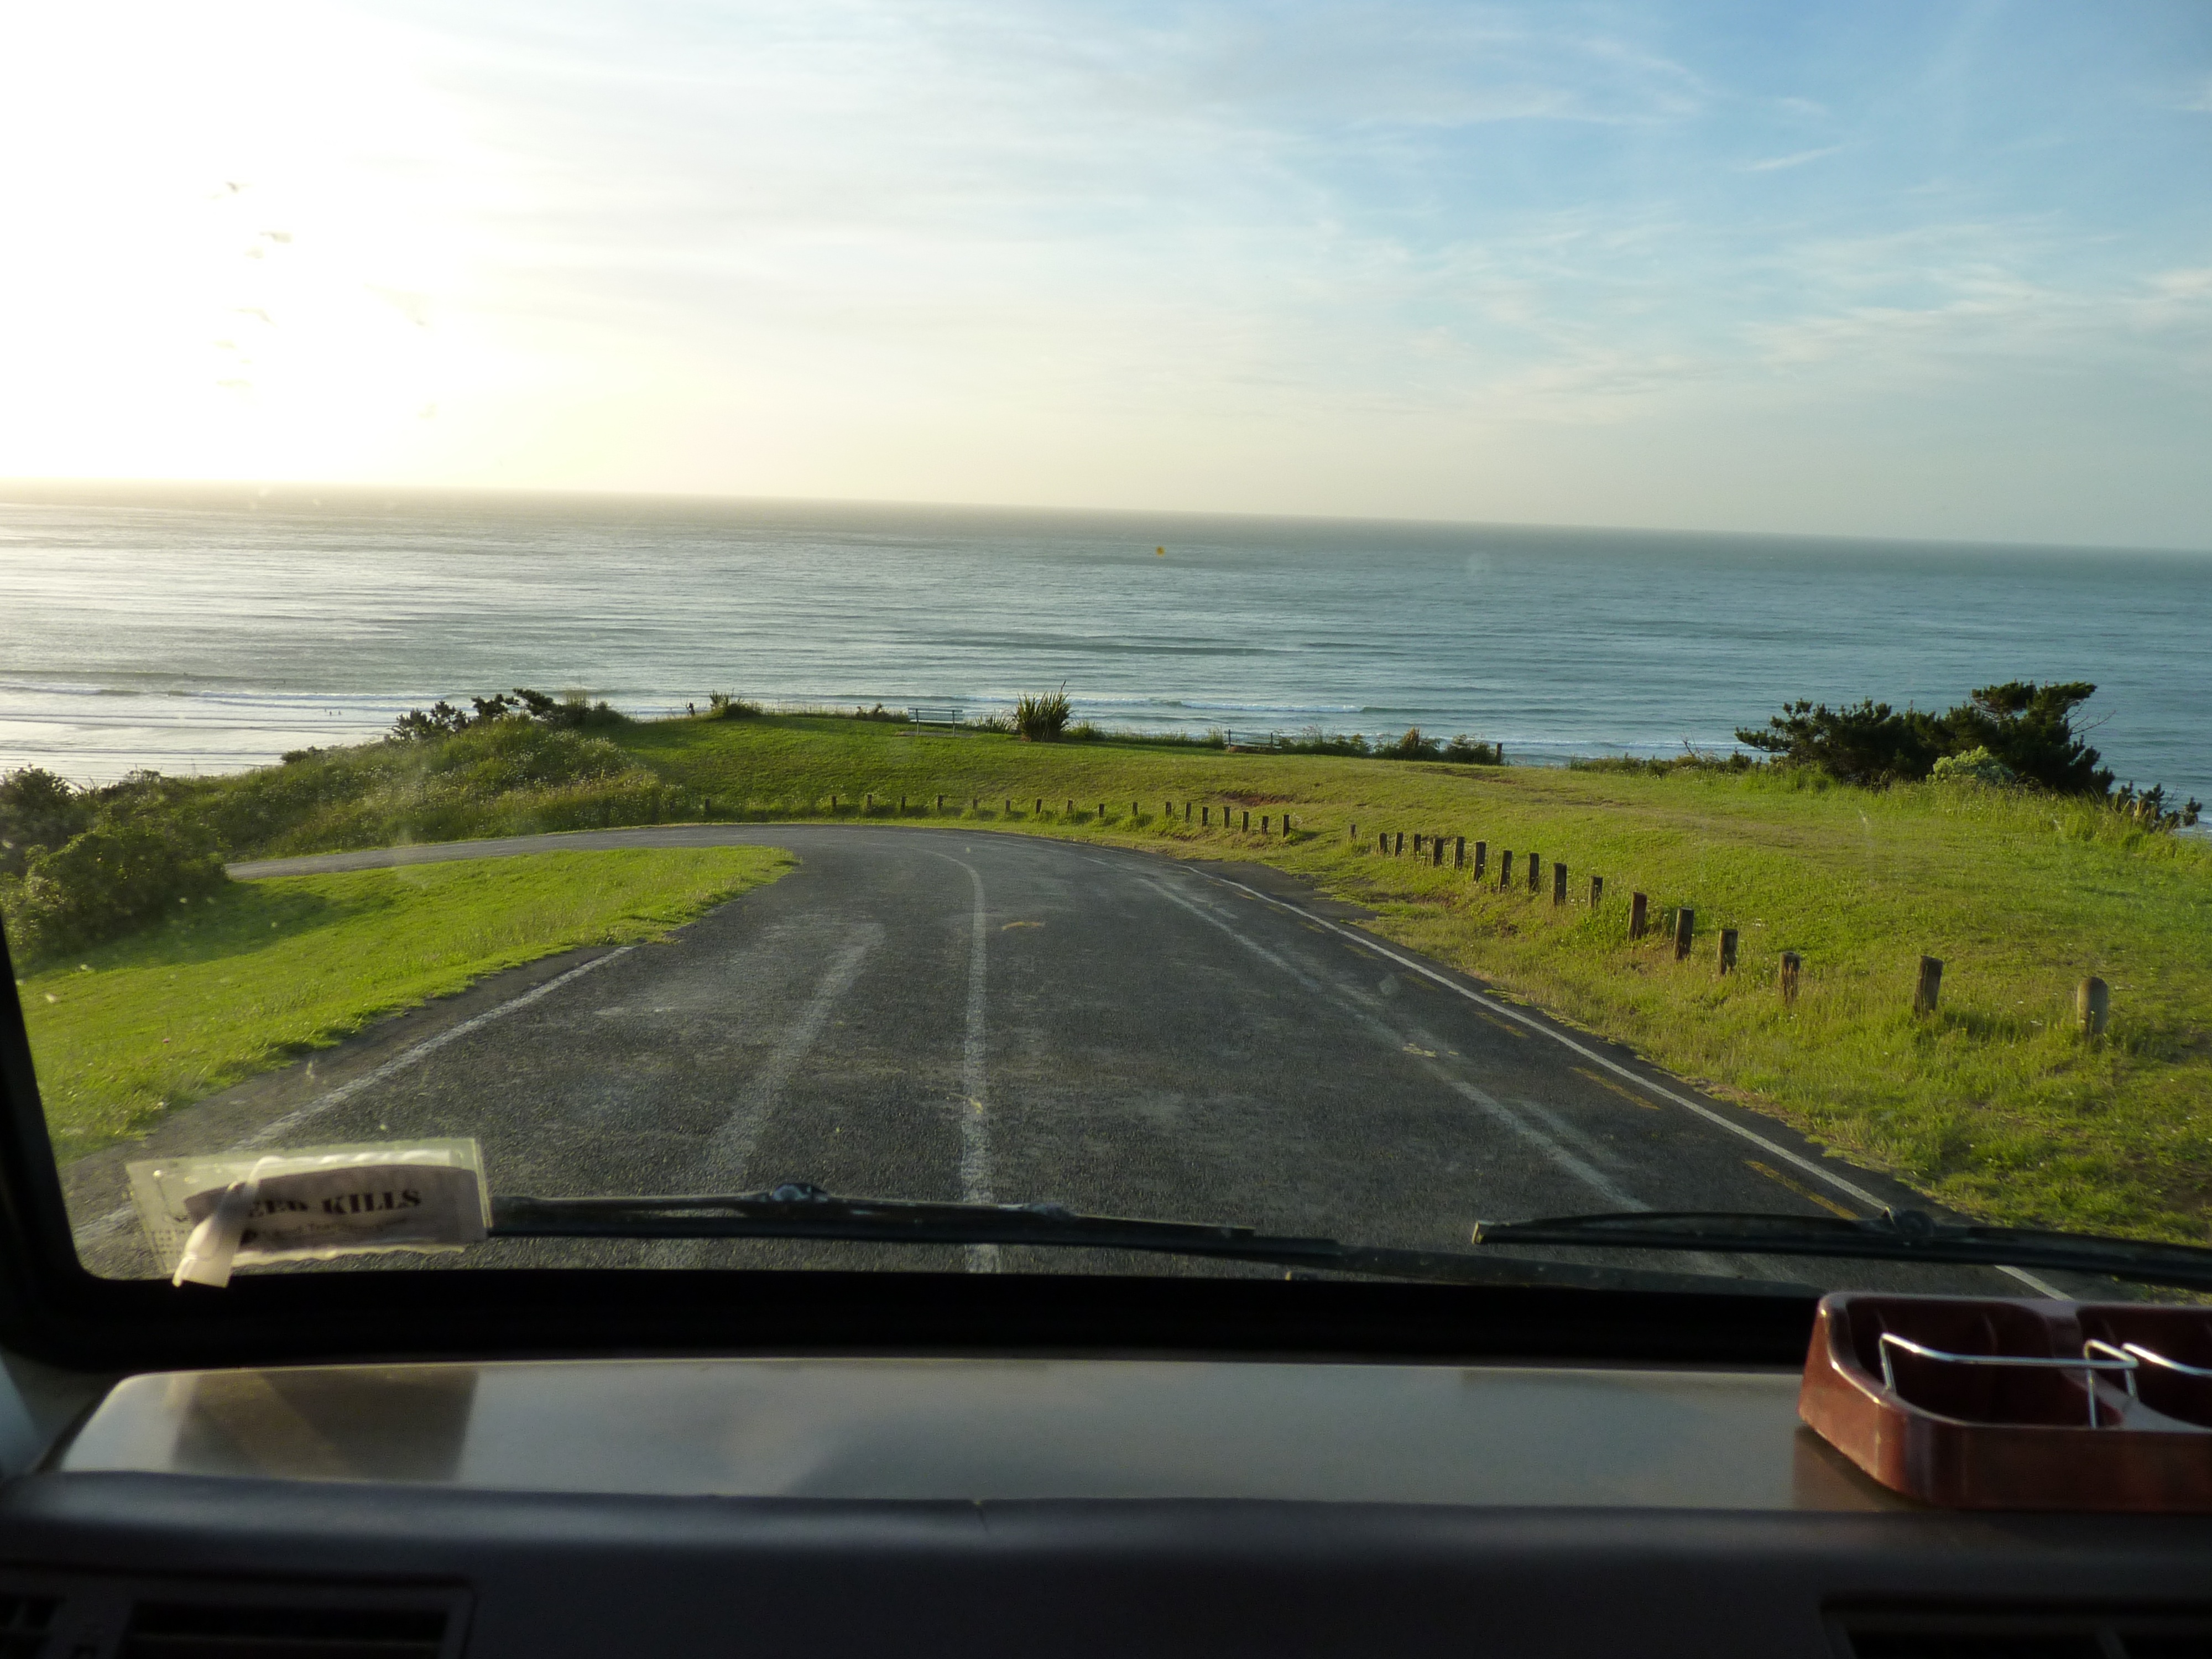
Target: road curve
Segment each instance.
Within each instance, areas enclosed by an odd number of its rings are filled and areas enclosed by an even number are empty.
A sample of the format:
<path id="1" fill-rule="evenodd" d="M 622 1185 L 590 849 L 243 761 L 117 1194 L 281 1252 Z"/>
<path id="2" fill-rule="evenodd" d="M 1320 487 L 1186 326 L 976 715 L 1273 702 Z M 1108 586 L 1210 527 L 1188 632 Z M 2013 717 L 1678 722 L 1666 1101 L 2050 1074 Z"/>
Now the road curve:
<path id="1" fill-rule="evenodd" d="M 1821 1212 L 1915 1202 L 1905 1188 L 1826 1158 L 1788 1129 L 1706 1097 L 1614 1048 L 1486 995 L 1478 982 L 1360 932 L 1334 907 L 1260 866 L 1199 865 L 1123 849 L 975 830 L 798 826 L 672 826 L 434 845 L 236 865 L 242 879 L 578 848 L 758 844 L 791 849 L 798 868 L 678 930 L 668 942 L 552 957 L 381 1025 L 333 1051 L 175 1115 L 146 1144 L 87 1158 L 64 1173 L 82 1252 L 96 1272 L 141 1275 L 155 1267 L 125 1207 L 125 1158 L 433 1135 L 477 1135 L 496 1191 L 546 1195 L 739 1191 L 800 1179 L 836 1192 L 941 1200 L 1057 1201 L 1082 1211 L 1251 1224 L 1408 1248 L 1462 1248 L 1475 1220 L 1640 1208 Z M 1223 1272 L 1168 1259 L 991 1248 L 937 1251 L 777 1242 L 495 1241 L 469 1264 L 856 1266 Z M 1641 1266 L 1790 1279 L 2020 1292 L 1987 1272 L 1616 1255 Z"/>

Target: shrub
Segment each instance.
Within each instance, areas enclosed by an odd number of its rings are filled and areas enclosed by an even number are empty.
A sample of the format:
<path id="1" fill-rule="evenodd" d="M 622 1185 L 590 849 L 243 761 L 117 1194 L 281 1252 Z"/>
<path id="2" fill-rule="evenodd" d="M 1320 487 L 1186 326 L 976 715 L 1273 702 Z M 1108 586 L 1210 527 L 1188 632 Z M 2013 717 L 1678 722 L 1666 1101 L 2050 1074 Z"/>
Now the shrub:
<path id="1" fill-rule="evenodd" d="M 629 725 L 629 719 L 603 700 L 594 703 L 583 692 L 573 691 L 558 699 L 530 688 L 518 687 L 512 692 L 471 698 L 471 711 L 460 710 L 441 699 L 428 709 L 411 709 L 395 721 L 389 736 L 392 741 L 428 741 L 504 720 L 517 720 L 554 729 L 572 729 L 592 726 Z"/>
<path id="2" fill-rule="evenodd" d="M 21 879 L 7 884 L 6 920 L 11 944 L 26 962 L 114 939 L 160 919 L 172 906 L 211 895 L 228 882 L 220 857 L 205 844 L 178 833 L 178 826 L 129 821 L 103 821 L 54 850 L 41 849 L 31 855 Z"/>
<path id="3" fill-rule="evenodd" d="M 1018 698 L 1011 718 L 1014 736 L 1024 741 L 1058 741 L 1065 735 L 1072 715 L 1072 706 L 1063 687 L 1050 694 L 1024 695 Z"/>
<path id="4" fill-rule="evenodd" d="M 1802 700 L 1786 705 L 1783 714 L 1771 718 L 1766 729 L 1738 728 L 1737 740 L 1787 763 L 1816 768 L 1843 781 L 1877 786 L 1894 780 L 1924 778 L 1943 750 L 1933 718 L 1916 710 L 1897 711 L 1869 699 L 1833 710 Z"/>
<path id="5" fill-rule="evenodd" d="M 1470 740 L 1465 734 L 1458 734 L 1443 747 L 1441 757 L 1446 761 L 1466 763 L 1492 765 L 1503 765 L 1502 744 L 1486 743 L 1480 739 Z"/>
<path id="6" fill-rule="evenodd" d="M 1417 726 L 1409 728 L 1395 744 L 1378 745 L 1373 751 L 1378 757 L 1404 760 L 1434 760 L 1441 757 L 1443 746 L 1440 740 L 1424 737 Z"/>
<path id="7" fill-rule="evenodd" d="M 735 697 L 728 694 L 717 692 L 708 694 L 709 717 L 721 719 L 757 717 L 764 712 L 763 705 L 758 702 Z"/>
<path id="8" fill-rule="evenodd" d="M 60 847 L 89 826 L 96 806 L 89 793 L 77 790 L 64 780 L 40 768 L 27 767 L 0 775 L 0 874 L 20 876 L 34 850 Z"/>
<path id="9" fill-rule="evenodd" d="M 1990 786 L 2009 785 L 2016 781 L 2016 775 L 1983 746 L 1962 753 L 1944 757 L 1935 762 L 1930 776 L 1936 781 L 1968 782 Z"/>
<path id="10" fill-rule="evenodd" d="M 2131 782 L 2110 794 L 2107 803 L 2115 812 L 2147 829 L 2164 832 L 2196 825 L 2200 820 L 2203 804 L 2191 797 L 2178 807 L 2169 807 L 2162 784 L 2139 793 Z"/>

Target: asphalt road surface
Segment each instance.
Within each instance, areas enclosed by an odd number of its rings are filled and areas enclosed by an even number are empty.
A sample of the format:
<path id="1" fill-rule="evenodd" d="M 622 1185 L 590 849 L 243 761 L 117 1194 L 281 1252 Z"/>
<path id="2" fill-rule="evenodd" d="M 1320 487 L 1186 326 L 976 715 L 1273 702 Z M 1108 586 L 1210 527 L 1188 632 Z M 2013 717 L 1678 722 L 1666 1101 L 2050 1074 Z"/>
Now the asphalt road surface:
<path id="1" fill-rule="evenodd" d="M 334 1050 L 175 1115 L 148 1142 L 88 1158 L 64 1173 L 82 1252 L 96 1272 L 137 1275 L 157 1271 L 126 1202 L 125 1158 L 436 1135 L 476 1135 L 495 1192 L 544 1195 L 740 1192 L 801 1180 L 842 1194 L 1062 1205 L 1096 1213 L 1225 1222 L 1373 1244 L 1463 1249 L 1474 1221 L 1650 1208 L 1869 1213 L 1912 1194 L 1831 1158 L 1776 1123 L 1710 1098 L 1613 1048 L 1494 998 L 1477 982 L 1359 931 L 1354 913 L 1259 866 L 1188 864 L 1142 853 L 960 829 L 729 826 L 620 830 L 332 855 L 236 867 L 246 878 L 580 848 L 763 843 L 792 849 L 799 867 L 653 944 L 552 957 L 386 1023 Z M 468 1265 L 751 1265 L 1279 1273 L 1280 1269 L 1023 1247 L 946 1249 L 768 1241 L 512 1241 L 469 1252 Z M 2021 1281 L 1989 1272 L 1752 1257 L 1544 1252 L 1559 1259 L 1790 1281 L 2021 1293 Z M 461 1258 L 369 1257 L 400 1267 Z"/>

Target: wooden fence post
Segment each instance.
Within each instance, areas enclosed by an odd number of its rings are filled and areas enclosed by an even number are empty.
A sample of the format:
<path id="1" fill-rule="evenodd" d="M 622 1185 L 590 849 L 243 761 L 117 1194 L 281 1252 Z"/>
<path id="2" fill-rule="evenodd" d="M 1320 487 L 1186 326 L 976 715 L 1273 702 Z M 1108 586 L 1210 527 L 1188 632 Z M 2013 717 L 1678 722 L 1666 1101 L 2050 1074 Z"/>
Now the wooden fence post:
<path id="1" fill-rule="evenodd" d="M 1443 836 L 1431 836 L 1431 842 L 1432 867 L 1441 868 L 1443 864 L 1444 844 Z"/>
<path id="2" fill-rule="evenodd" d="M 1394 856 L 1403 856 L 1405 850 L 1405 838 L 1404 832 L 1396 832 L 1395 837 Z"/>
<path id="3" fill-rule="evenodd" d="M 2092 1039 L 2101 1035 L 2109 1024 L 2110 1004 L 2109 987 L 2100 977 L 2090 976 L 2081 981 L 2076 989 L 2075 1003 L 2077 1018 L 2082 1035 Z"/>
<path id="4" fill-rule="evenodd" d="M 1553 866 L 1553 903 L 1555 908 L 1565 906 L 1568 902 L 1567 890 L 1570 868 L 1565 862 L 1555 860 Z"/>
<path id="5" fill-rule="evenodd" d="M 945 797 L 941 793 L 936 796 L 935 811 L 939 814 L 943 814 Z"/>
<path id="6" fill-rule="evenodd" d="M 1598 908 L 1601 902 L 1604 888 L 1603 877 L 1594 874 L 1590 878 L 1589 902 L 1590 908 L 1594 911 Z"/>
<path id="7" fill-rule="evenodd" d="M 1919 959 L 1913 1003 L 1914 1012 L 1917 1014 L 1933 1014 L 1938 1008 L 1943 963 L 1941 960 L 1923 955 Z"/>
<path id="8" fill-rule="evenodd" d="M 1272 815 L 1263 814 L 1261 822 L 1261 831 L 1263 837 L 1270 833 L 1270 819 Z"/>
<path id="9" fill-rule="evenodd" d="M 1723 975 L 1733 973 L 1737 967 L 1739 930 L 1734 928 L 1725 928 L 1721 931 L 1718 951 L 1718 972 Z"/>
<path id="10" fill-rule="evenodd" d="M 1690 955 L 1694 924 L 1694 910 L 1686 906 L 1677 909 L 1674 924 L 1674 955 L 1677 961 L 1685 959 Z"/>
<path id="11" fill-rule="evenodd" d="M 1240 833 L 1249 833 L 1249 810 L 1242 810 L 1240 816 Z"/>
<path id="12" fill-rule="evenodd" d="M 1640 940 L 1648 931 L 1649 917 L 1649 902 L 1647 895 L 1634 891 L 1632 895 L 1632 909 L 1630 923 L 1630 937 L 1632 940 Z"/>
<path id="13" fill-rule="evenodd" d="M 1479 881 L 1483 878 L 1486 868 L 1487 848 L 1486 842 L 1478 840 L 1475 844 L 1473 870 L 1473 879 Z"/>
<path id="14" fill-rule="evenodd" d="M 1465 867 L 1467 844 L 1464 836 L 1455 836 L 1454 865 L 1455 871 Z"/>
<path id="15" fill-rule="evenodd" d="M 1210 806 L 1201 806 L 1200 811 L 1200 823 L 1202 828 L 1210 827 Z"/>
<path id="16" fill-rule="evenodd" d="M 1779 982 L 1780 994 L 1785 1006 L 1794 1006 L 1798 996 L 1802 965 L 1802 955 L 1795 951 L 1785 951 L 1781 954 Z"/>
<path id="17" fill-rule="evenodd" d="M 1532 894 L 1540 890 L 1540 859 L 1539 855 L 1532 852 L 1528 854 L 1528 888 Z"/>
<path id="18" fill-rule="evenodd" d="M 1501 849 L 1499 884 L 1501 890 L 1509 889 L 1512 884 L 1514 854 L 1510 848 Z"/>

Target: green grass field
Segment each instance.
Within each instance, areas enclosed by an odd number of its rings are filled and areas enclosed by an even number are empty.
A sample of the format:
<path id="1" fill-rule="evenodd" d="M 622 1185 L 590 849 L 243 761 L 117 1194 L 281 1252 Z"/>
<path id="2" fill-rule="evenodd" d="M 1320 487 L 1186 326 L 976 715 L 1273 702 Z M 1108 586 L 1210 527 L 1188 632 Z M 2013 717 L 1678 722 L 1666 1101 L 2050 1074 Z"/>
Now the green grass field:
<path id="1" fill-rule="evenodd" d="M 712 800 L 715 816 L 822 817 L 834 792 L 848 819 L 872 793 L 878 817 L 933 816 L 937 795 L 977 826 L 1136 842 L 1183 855 L 1262 859 L 1380 910 L 1379 932 L 1465 969 L 1731 1097 L 1774 1115 L 1968 1212 L 2007 1221 L 2204 1240 L 2212 1236 L 2212 848 L 2198 838 L 2142 834 L 2100 808 L 1966 786 L 1920 785 L 1872 793 L 1786 772 L 1641 774 L 1530 768 L 1471 768 L 1127 744 L 1032 745 L 988 734 L 945 738 L 862 720 L 674 720 L 632 727 L 619 741 L 672 786 Z M 1479 838 L 1498 848 L 1543 859 L 1543 893 L 1479 888 L 1464 874 L 1370 851 L 1382 830 Z M 2108 1038 L 2087 1043 L 2070 1025 L 2073 986 L 2093 972 L 2112 985 L 2114 1023 Z M 1918 956 L 1946 962 L 1941 1012 L 1922 1019 L 1909 1008 Z M 1681 964 L 1655 929 L 1666 909 L 1686 905 L 1697 915 L 1697 945 Z M 1251 835 L 1183 824 L 1185 801 L 1253 813 Z M 1785 1010 L 1775 988 L 1784 949 L 1806 959 L 1801 1000 Z M 1626 939 L 1631 891 L 1650 895 L 1656 935 L 1635 946 Z M 1739 971 L 1720 976 L 1715 947 L 1722 927 L 1741 930 Z M 1572 903 L 1551 904 L 1550 865 L 1568 864 Z M 1287 808 L 1298 830 L 1290 841 L 1255 831 Z M 1595 913 L 1587 902 L 1589 875 L 1604 877 L 1607 899 Z"/>
<path id="2" fill-rule="evenodd" d="M 579 945 L 649 940 L 716 903 L 783 873 L 789 857 L 771 849 L 730 848 L 695 851 L 579 852 L 237 884 L 159 930 L 106 946 L 19 982 L 51 1133 L 64 1160 L 146 1130 L 164 1113 L 330 1044 L 376 1018 L 459 989 L 488 974 Z"/>

